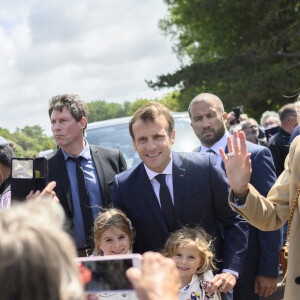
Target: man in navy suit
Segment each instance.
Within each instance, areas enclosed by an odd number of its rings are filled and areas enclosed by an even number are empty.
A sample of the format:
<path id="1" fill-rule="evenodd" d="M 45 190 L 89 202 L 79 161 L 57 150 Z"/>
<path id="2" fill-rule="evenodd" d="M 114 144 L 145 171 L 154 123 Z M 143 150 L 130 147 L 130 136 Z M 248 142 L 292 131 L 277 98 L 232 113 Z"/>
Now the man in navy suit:
<path id="1" fill-rule="evenodd" d="M 253 300 L 259 299 L 258 295 L 266 297 L 270 295 L 275 291 L 277 284 L 279 258 L 279 254 L 281 243 L 281 235 L 280 230 L 269 232 L 264 232 L 257 229 L 249 224 L 249 246 L 243 270 L 234 289 L 234 299 Z M 226 124 L 227 114 L 224 110 L 223 103 L 217 96 L 208 93 L 204 93 L 195 97 L 189 105 L 189 113 L 191 120 L 191 125 L 195 133 L 201 142 L 201 146 L 193 150 L 196 152 L 214 152 L 217 159 L 225 171 L 224 166 L 219 152 L 219 148 L 223 148 L 227 153 L 227 137 L 229 134 L 226 128 Z M 252 167 L 253 171 L 252 173 L 251 182 L 262 195 L 266 196 L 268 192 L 276 180 L 275 169 L 271 153 L 268 148 L 247 142 L 248 149 L 251 154 Z"/>
<path id="2" fill-rule="evenodd" d="M 237 215 L 232 213 L 227 201 L 228 189 L 228 183 L 223 171 L 219 166 L 213 155 L 209 154 L 200 155 L 196 153 L 176 153 L 171 151 L 171 146 L 175 140 L 174 120 L 172 115 L 166 107 L 156 102 L 152 102 L 138 109 L 130 120 L 129 128 L 134 148 L 138 153 L 142 161 L 139 165 L 115 176 L 112 194 L 113 204 L 118 208 L 124 211 L 132 222 L 136 230 L 136 236 L 134 244 L 134 251 L 142 253 L 151 250 L 157 251 L 161 249 L 171 232 L 183 225 L 200 226 L 210 235 L 214 243 L 216 256 L 220 263 L 222 259 L 221 273 L 216 275 L 209 284 L 207 291 L 211 293 L 218 289 L 222 292 L 226 293 L 222 299 L 232 299 L 232 294 L 228 293 L 236 283 L 236 278 L 241 270 L 247 245 L 248 228 L 245 222 Z M 224 233 L 224 239 L 219 230 L 218 222 L 223 223 Z M 165 178 L 165 182 L 161 181 L 161 176 Z M 168 210 L 164 209 L 168 203 Z"/>

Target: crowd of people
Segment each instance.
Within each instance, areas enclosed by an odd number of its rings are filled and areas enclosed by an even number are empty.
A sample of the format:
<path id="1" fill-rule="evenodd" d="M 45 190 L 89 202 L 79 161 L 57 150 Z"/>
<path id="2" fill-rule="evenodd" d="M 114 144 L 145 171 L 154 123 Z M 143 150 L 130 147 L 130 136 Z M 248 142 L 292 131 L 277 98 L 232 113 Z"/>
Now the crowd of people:
<path id="1" fill-rule="evenodd" d="M 23 299 L 32 299 L 33 287 L 23 288 L 27 281 L 4 275 L 19 269 L 22 274 L 36 272 L 39 288 L 36 299 L 84 299 L 84 295 L 77 267 L 74 260 L 75 256 L 91 256 L 142 253 L 150 251 L 161 252 L 163 256 L 156 253 L 144 254 L 142 270 L 131 269 L 126 273 L 138 293 L 125 295 L 130 299 L 152 300 L 160 297 L 184 300 L 189 299 L 240 299 L 253 300 L 272 295 L 276 289 L 279 272 L 279 254 L 283 241 L 282 233 L 289 214 L 291 200 L 295 195 L 299 183 L 297 167 L 293 160 L 297 161 L 298 139 L 293 142 L 289 156 L 290 140 L 297 132 L 298 103 L 284 105 L 278 113 L 268 111 L 263 114 L 260 123 L 244 114 L 238 115 L 233 111 L 227 114 L 220 98 L 213 94 L 205 93 L 196 96 L 191 102 L 188 109 L 192 127 L 199 140 L 199 147 L 190 153 L 178 153 L 171 151 L 176 137 L 173 114 L 163 105 L 155 101 L 143 106 L 134 113 L 129 123 L 129 130 L 134 148 L 143 162 L 126 171 L 126 163 L 120 150 L 91 145 L 85 139 L 88 115 L 87 105 L 76 95 L 57 95 L 50 100 L 49 111 L 52 133 L 59 148 L 48 158 L 49 178 L 50 183 L 42 193 L 30 194 L 25 204 L 13 205 L 10 188 L 11 174 L 10 160 L 14 155 L 13 146 L 0 136 L 0 198 L 1 202 L 0 219 L 0 263 L 0 276 L 7 284 L 3 292 L 7 299 L 25 293 Z M 300 277 L 297 268 L 300 264 L 296 252 L 299 217 L 299 209 L 291 226 L 290 253 L 294 260 L 294 266 L 288 265 L 285 299 L 292 299 L 300 289 Z M 89 295 L 89 299 L 117 299 L 117 295 L 104 293 Z M 57 258 L 51 269 L 45 261 L 36 271 L 34 266 L 39 264 L 39 260 L 50 260 Z M 9 283 L 16 281 L 17 285 L 11 290 Z M 10 245 L 17 238 L 19 245 Z M 52 199 L 45 201 L 45 195 Z M 20 260 L 27 261 L 20 266 Z"/>

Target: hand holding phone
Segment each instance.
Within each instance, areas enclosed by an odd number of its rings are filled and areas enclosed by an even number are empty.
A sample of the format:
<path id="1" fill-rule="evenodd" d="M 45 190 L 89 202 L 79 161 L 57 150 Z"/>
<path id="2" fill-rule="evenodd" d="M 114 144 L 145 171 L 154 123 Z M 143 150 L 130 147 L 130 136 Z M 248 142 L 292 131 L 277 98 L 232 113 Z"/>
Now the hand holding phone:
<path id="1" fill-rule="evenodd" d="M 54 190 L 55 186 L 56 188 L 56 183 L 54 180 L 47 184 L 47 185 L 43 190 L 41 193 L 39 190 L 34 193 L 32 190 L 26 197 L 26 200 L 31 200 L 35 199 L 48 198 L 52 199 L 53 201 L 58 203 L 60 202 Z"/>
<path id="2" fill-rule="evenodd" d="M 142 264 L 142 256 L 138 254 L 127 254 L 125 255 L 97 256 L 91 257 L 82 257 L 75 259 L 79 264 L 82 279 L 85 285 L 85 290 L 87 294 L 90 294 L 102 292 L 107 292 L 122 293 L 126 292 L 133 291 L 133 288 L 126 276 L 126 272 L 128 268 L 134 267 L 140 269 Z"/>
<path id="3" fill-rule="evenodd" d="M 40 157 L 35 159 L 29 158 L 13 158 L 11 162 L 12 175 L 11 182 L 11 188 L 12 200 L 24 201 L 27 195 L 32 191 L 42 191 L 46 186 L 48 182 L 48 176 L 47 159 L 43 157 Z"/>
<path id="4" fill-rule="evenodd" d="M 127 276 L 132 283 L 136 291 L 137 295 L 139 299 L 150 300 L 164 299 L 165 300 L 174 300 L 178 299 L 178 293 L 181 286 L 181 282 L 179 273 L 175 263 L 171 258 L 167 258 L 163 256 L 159 253 L 151 252 L 147 252 L 143 254 L 143 258 L 142 269 L 140 270 L 132 268 L 127 271 Z"/>

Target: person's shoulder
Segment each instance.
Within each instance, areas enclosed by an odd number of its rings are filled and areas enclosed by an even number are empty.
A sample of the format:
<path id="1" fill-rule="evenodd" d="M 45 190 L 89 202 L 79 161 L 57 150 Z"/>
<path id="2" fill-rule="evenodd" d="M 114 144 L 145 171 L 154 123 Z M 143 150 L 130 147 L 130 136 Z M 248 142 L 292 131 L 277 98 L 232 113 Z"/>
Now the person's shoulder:
<path id="1" fill-rule="evenodd" d="M 217 160 L 215 155 L 211 153 L 188 152 L 173 152 L 172 151 L 173 155 L 174 164 L 181 167 L 186 169 L 187 170 L 203 170 L 203 168 L 210 168 L 213 166 L 218 166 Z"/>
<path id="2" fill-rule="evenodd" d="M 259 164 L 263 162 L 270 162 L 268 163 L 274 164 L 273 161 L 273 156 L 271 151 L 268 147 L 260 145 L 255 144 L 250 142 L 247 142 L 247 148 L 249 153 L 251 153 L 251 159 L 253 163 L 257 163 Z"/>
<path id="3" fill-rule="evenodd" d="M 213 154 L 196 152 L 172 152 L 174 157 L 176 158 L 176 156 L 180 158 L 182 161 L 186 161 L 193 162 L 197 164 L 201 164 L 203 162 L 207 161 L 207 160 L 209 157 L 209 155 L 213 156 Z"/>
<path id="4" fill-rule="evenodd" d="M 196 152 L 200 152 L 201 148 L 201 145 L 199 146 L 193 150 L 191 151 Z"/>
<path id="5" fill-rule="evenodd" d="M 252 142 L 247 141 L 246 144 L 247 142 L 247 146 L 248 152 L 253 153 L 259 152 L 262 151 L 268 151 L 268 148 L 265 146 L 260 145 L 252 143 Z"/>
<path id="6" fill-rule="evenodd" d="M 46 156 L 46 157 L 48 161 L 48 164 L 50 161 L 50 163 L 54 161 L 61 155 L 62 155 L 62 152 L 60 148 L 57 149 L 50 154 Z"/>
<path id="7" fill-rule="evenodd" d="M 119 155 L 120 151 L 119 149 L 114 148 L 110 148 L 102 146 L 94 145 L 91 144 L 89 145 L 92 152 L 97 152 L 101 154 L 115 155 Z"/>
<path id="8" fill-rule="evenodd" d="M 131 167 L 131 168 L 120 173 L 115 175 L 115 178 L 116 176 L 119 182 L 120 182 L 133 179 L 134 180 L 139 176 L 140 176 L 143 169 L 144 168 L 143 163 L 144 162 L 140 162 L 138 165 Z"/>

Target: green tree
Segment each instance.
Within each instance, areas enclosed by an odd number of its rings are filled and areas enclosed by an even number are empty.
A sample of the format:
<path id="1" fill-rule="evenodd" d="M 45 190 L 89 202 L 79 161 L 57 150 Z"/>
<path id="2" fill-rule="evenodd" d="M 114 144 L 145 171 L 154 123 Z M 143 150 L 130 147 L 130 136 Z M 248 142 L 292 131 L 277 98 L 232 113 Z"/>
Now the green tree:
<path id="1" fill-rule="evenodd" d="M 172 36 L 175 41 L 174 50 L 181 62 L 181 69 L 171 74 L 157 76 L 157 81 L 146 81 L 151 88 L 180 87 L 179 101 L 182 108 L 187 109 L 189 103 L 199 92 L 211 92 L 219 95 L 224 102 L 226 110 L 230 110 L 235 106 L 243 104 L 250 115 L 257 117 L 265 110 L 275 110 L 282 105 L 295 100 L 296 91 L 299 87 L 300 72 L 300 35 L 299 16 L 300 6 L 299 1 L 246 0 L 242 1 L 226 0 L 164 0 L 168 6 L 168 16 L 160 21 L 160 27 L 164 34 Z M 293 95 L 289 98 L 284 98 L 283 95 Z"/>
<path id="2" fill-rule="evenodd" d="M 128 113 L 127 112 L 128 116 L 129 116 L 133 115 L 136 110 L 142 106 L 147 104 L 151 102 L 151 100 L 147 99 L 138 99 L 132 103 L 131 104 L 129 108 Z"/>
<path id="3" fill-rule="evenodd" d="M 18 128 L 15 132 L 11 133 L 6 129 L 0 127 L 0 136 L 2 136 L 15 144 L 16 149 L 15 153 L 16 157 L 36 157 L 40 151 L 56 148 L 51 136 L 50 138 L 45 134 L 43 130 L 38 124 L 34 126 L 26 126 L 22 129 Z"/>
<path id="4" fill-rule="evenodd" d="M 115 118 L 123 117 L 127 115 L 128 109 L 130 102 L 125 102 L 123 105 L 118 103 L 107 103 L 106 101 L 102 100 L 99 100 L 91 102 L 87 103 L 87 104 L 89 111 L 88 123 L 99 121 Z"/>
<path id="5" fill-rule="evenodd" d="M 172 111 L 180 111 L 185 110 L 185 109 L 181 107 L 181 104 L 179 100 L 180 98 L 180 94 L 178 91 L 174 91 L 170 93 L 169 93 L 162 98 L 162 99 L 158 101 L 163 104 L 167 107 Z"/>

